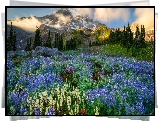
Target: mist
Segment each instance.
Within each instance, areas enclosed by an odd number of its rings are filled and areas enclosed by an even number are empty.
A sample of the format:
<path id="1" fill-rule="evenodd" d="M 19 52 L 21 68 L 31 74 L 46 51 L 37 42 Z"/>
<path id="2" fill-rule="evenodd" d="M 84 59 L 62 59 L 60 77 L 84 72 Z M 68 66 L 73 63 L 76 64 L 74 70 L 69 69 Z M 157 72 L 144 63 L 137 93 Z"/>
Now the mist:
<path id="1" fill-rule="evenodd" d="M 50 25 L 50 27 L 59 28 L 61 28 L 61 25 L 58 23 L 54 25 Z"/>
<path id="2" fill-rule="evenodd" d="M 145 29 L 149 29 L 153 27 L 154 27 L 154 8 L 136 8 L 135 11 L 135 15 L 137 16 L 136 23 L 139 25 L 144 25 Z"/>
<path id="3" fill-rule="evenodd" d="M 69 16 L 63 16 L 63 14 L 59 14 L 55 13 L 54 15 L 57 17 L 60 22 L 65 22 L 66 23 L 71 21 L 71 17 Z"/>
<path id="4" fill-rule="evenodd" d="M 17 17 L 16 19 L 12 21 L 12 26 L 13 25 L 23 29 L 29 32 L 35 32 L 36 28 L 37 25 L 39 27 L 42 23 L 39 21 L 33 16 L 30 17 L 32 18 L 26 18 L 21 20 Z M 7 24 L 10 25 L 11 23 L 10 21 L 7 21 Z"/>
<path id="5" fill-rule="evenodd" d="M 79 13 L 85 16 L 87 15 L 88 16 L 91 18 L 92 18 L 93 10 L 92 8 L 72 8 L 75 10 Z"/>

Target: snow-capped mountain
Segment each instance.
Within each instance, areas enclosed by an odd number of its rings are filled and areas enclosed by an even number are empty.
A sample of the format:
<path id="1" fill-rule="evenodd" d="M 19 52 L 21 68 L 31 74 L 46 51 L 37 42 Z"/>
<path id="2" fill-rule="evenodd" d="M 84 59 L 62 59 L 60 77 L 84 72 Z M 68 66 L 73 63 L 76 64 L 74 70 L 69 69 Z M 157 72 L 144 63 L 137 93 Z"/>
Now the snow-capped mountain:
<path id="1" fill-rule="evenodd" d="M 45 41 L 45 37 L 49 29 L 52 32 L 64 33 L 67 32 L 69 33 L 70 30 L 75 29 L 81 28 L 88 29 L 94 29 L 100 25 L 104 25 L 99 22 L 91 19 L 87 16 L 84 16 L 79 13 L 75 10 L 71 8 L 62 8 L 57 11 L 49 15 L 44 16 L 42 17 L 38 17 L 34 16 L 17 18 L 14 20 L 8 20 L 7 23 L 7 36 L 9 35 L 10 27 L 10 25 L 11 21 L 15 30 L 16 28 L 17 38 L 17 44 L 19 49 L 23 49 L 25 47 L 26 43 L 26 39 L 35 35 L 36 26 L 39 27 L 42 33 L 42 37 Z"/>
<path id="2" fill-rule="evenodd" d="M 55 30 L 59 32 L 65 32 L 71 29 L 86 28 L 95 28 L 99 26 L 100 25 L 104 25 L 100 23 L 101 22 L 95 21 L 91 19 L 87 16 L 83 16 L 78 13 L 78 12 L 73 9 L 69 8 L 61 8 L 61 9 L 57 11 L 57 12 L 50 15 L 47 15 L 43 17 L 37 19 L 42 23 L 42 24 L 40 28 L 43 28 L 45 30 L 51 30 L 55 31 Z"/>

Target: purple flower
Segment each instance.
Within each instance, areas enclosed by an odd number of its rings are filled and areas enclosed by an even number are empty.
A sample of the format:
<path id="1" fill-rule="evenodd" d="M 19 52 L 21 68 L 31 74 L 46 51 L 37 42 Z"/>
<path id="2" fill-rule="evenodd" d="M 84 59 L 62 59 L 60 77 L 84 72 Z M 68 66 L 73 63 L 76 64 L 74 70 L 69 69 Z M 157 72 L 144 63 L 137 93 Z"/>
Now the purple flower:
<path id="1" fill-rule="evenodd" d="M 141 114 L 145 114 L 145 108 L 142 103 L 138 102 L 136 105 L 136 112 L 139 112 Z"/>
<path id="2" fill-rule="evenodd" d="M 27 112 L 27 108 L 22 108 L 19 110 L 20 114 L 20 115 L 24 115 L 24 112 Z"/>
<path id="3" fill-rule="evenodd" d="M 53 108 L 50 108 L 47 114 L 48 115 L 54 115 L 54 111 L 55 112 Z"/>
<path id="4" fill-rule="evenodd" d="M 34 114 L 37 115 L 41 115 L 41 111 L 39 109 L 35 108 L 34 109 Z"/>

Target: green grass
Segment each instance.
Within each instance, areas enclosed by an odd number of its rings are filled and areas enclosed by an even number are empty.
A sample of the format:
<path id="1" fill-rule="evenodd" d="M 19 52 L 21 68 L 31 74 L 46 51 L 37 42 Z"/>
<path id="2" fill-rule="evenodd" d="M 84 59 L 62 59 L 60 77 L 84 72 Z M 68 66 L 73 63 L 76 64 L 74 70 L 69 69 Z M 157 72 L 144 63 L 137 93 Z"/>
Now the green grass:
<path id="1" fill-rule="evenodd" d="M 112 44 L 114 45 L 107 44 L 107 45 L 103 47 L 102 53 L 106 54 L 104 55 L 113 56 L 122 56 L 131 57 L 131 52 L 129 51 L 128 53 L 127 50 L 128 49 L 124 48 L 118 44 Z"/>
<path id="2" fill-rule="evenodd" d="M 121 45 L 117 44 L 112 45 L 108 44 L 109 45 L 104 46 L 101 52 L 102 53 L 103 53 L 108 56 L 120 56 L 129 57 L 133 57 L 132 54 L 132 47 L 127 53 L 127 49 L 122 47 Z M 145 61 L 153 61 L 154 63 L 154 42 L 146 42 L 147 47 L 145 48 L 140 49 L 137 51 L 138 53 L 135 58 L 138 60 Z"/>

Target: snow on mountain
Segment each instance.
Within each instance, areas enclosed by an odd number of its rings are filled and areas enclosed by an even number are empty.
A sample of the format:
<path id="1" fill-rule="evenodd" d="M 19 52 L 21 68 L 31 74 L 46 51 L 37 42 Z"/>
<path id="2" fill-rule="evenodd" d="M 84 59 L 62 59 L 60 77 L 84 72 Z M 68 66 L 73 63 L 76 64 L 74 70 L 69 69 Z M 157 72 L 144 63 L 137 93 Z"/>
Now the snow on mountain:
<path id="1" fill-rule="evenodd" d="M 60 9 L 56 12 L 50 15 L 47 15 L 43 17 L 40 17 L 39 20 L 40 21 L 43 23 L 44 29 L 48 30 L 49 29 L 59 29 L 56 31 L 65 31 L 63 30 L 68 31 L 70 29 L 87 28 L 95 28 L 102 24 L 97 21 L 95 21 L 91 19 L 87 16 L 83 16 L 81 15 L 75 10 L 71 8 L 62 8 Z"/>
<path id="2" fill-rule="evenodd" d="M 68 10 L 72 13 L 73 17 L 75 17 L 80 14 L 75 10 L 70 8 Z"/>

